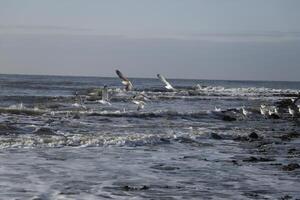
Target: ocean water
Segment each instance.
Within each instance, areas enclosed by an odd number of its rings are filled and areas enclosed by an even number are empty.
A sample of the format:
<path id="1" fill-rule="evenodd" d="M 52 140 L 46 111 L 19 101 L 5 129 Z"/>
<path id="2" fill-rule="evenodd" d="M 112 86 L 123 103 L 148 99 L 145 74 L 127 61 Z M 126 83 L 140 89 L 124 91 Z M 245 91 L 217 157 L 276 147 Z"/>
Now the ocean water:
<path id="1" fill-rule="evenodd" d="M 293 97 L 299 97 L 300 82 L 215 81 L 211 80 L 168 80 L 177 90 L 173 92 L 167 91 L 158 79 L 149 79 L 131 78 L 135 91 L 125 92 L 119 78 L 46 76 L 0 75 L 0 199 L 281 199 L 300 199 L 300 169 L 296 167 L 300 162 L 299 120 L 290 116 L 286 106 L 281 106 L 279 119 L 267 118 L 259 114 L 260 104 L 274 106 Z M 108 84 L 111 101 L 111 105 L 101 105 L 91 93 Z M 138 112 L 137 105 L 132 103 L 132 97 L 141 93 L 149 97 L 144 108 Z M 250 112 L 248 116 L 243 115 L 241 108 L 243 106 Z M 215 111 L 215 107 L 221 108 L 222 112 Z"/>

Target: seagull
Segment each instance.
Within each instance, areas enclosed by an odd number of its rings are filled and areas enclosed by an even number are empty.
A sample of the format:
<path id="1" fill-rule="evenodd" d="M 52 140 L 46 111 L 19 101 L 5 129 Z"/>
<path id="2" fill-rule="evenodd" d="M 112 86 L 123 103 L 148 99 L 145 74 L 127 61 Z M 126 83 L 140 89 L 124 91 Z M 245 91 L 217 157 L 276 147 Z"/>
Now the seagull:
<path id="1" fill-rule="evenodd" d="M 165 85 L 165 87 L 166 89 L 175 91 L 175 87 L 174 89 L 173 87 L 165 78 L 165 77 L 159 74 L 157 74 L 158 79 L 160 79 Z"/>
<path id="2" fill-rule="evenodd" d="M 290 115 L 292 115 L 293 119 L 296 115 L 296 110 L 292 108 L 289 106 L 288 109 Z"/>
<path id="3" fill-rule="evenodd" d="M 122 78 L 122 84 L 125 85 L 125 90 L 127 91 L 131 91 L 133 88 L 133 86 L 129 79 L 124 76 L 119 70 L 116 70 L 116 73 L 121 80 Z"/>
<path id="4" fill-rule="evenodd" d="M 201 90 L 202 88 L 203 87 L 199 84 L 196 84 L 195 89 L 196 90 Z"/>
<path id="5" fill-rule="evenodd" d="M 242 107 L 242 112 L 245 117 L 248 117 L 246 116 L 252 113 L 244 108 L 246 107 Z"/>
<path id="6" fill-rule="evenodd" d="M 265 110 L 266 106 L 265 104 L 261 104 L 260 106 L 263 110 L 264 108 Z"/>
<path id="7" fill-rule="evenodd" d="M 274 106 L 272 107 L 268 110 L 268 112 L 269 116 L 273 118 L 274 119 L 279 119 L 280 118 L 279 115 L 278 109 Z"/>
<path id="8" fill-rule="evenodd" d="M 221 112 L 221 108 L 219 108 L 215 106 L 215 112 Z"/>
<path id="9" fill-rule="evenodd" d="M 109 101 L 109 96 L 108 89 L 107 85 L 105 85 L 102 90 L 101 96 L 102 94 L 102 99 L 98 101 L 100 103 L 104 105 L 111 105 L 111 103 Z"/>
<path id="10" fill-rule="evenodd" d="M 137 105 L 138 105 L 138 106 L 137 110 L 140 111 L 138 110 L 144 109 L 144 105 L 146 104 L 144 101 L 140 100 L 132 100 L 133 103 Z"/>
<path id="11" fill-rule="evenodd" d="M 141 94 L 135 95 L 132 97 L 132 102 L 137 105 L 138 105 L 138 106 L 137 110 L 140 111 L 138 110 L 144 109 L 145 103 L 146 105 L 145 101 L 147 101 L 147 99 L 145 95 L 140 93 Z"/>
<path id="12" fill-rule="evenodd" d="M 261 105 L 260 110 L 261 116 L 262 114 L 265 118 L 267 115 L 267 111 L 265 105 L 263 108 Z"/>

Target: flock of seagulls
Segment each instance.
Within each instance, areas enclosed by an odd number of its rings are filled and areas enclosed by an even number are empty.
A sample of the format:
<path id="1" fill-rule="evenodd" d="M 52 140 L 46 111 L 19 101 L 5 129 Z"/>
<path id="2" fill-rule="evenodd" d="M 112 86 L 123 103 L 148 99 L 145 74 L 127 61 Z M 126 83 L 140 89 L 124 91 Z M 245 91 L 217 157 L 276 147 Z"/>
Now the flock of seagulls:
<path id="1" fill-rule="evenodd" d="M 278 110 L 281 110 L 277 107 L 272 105 L 273 106 L 268 106 L 264 104 L 261 104 L 259 109 L 260 113 L 264 118 L 268 118 L 277 119 L 281 118 L 281 117 L 283 113 Z M 290 114 L 292 118 L 296 118 L 300 116 L 300 105 L 297 105 L 296 103 L 300 98 L 295 99 L 293 98 L 292 98 L 288 106 L 288 113 Z M 242 107 L 242 114 L 246 117 L 253 113 L 252 112 L 244 107 Z"/>
<path id="2" fill-rule="evenodd" d="M 282 113 L 278 107 L 274 106 L 269 106 L 264 104 L 260 104 L 259 113 L 265 118 L 269 118 L 278 119 L 281 117 Z M 137 106 L 138 111 L 144 109 L 146 102 L 150 101 L 150 98 L 146 96 L 144 92 L 141 92 L 131 97 L 131 102 Z M 295 104 L 300 98 L 291 98 L 288 107 L 288 113 L 294 118 L 300 116 L 300 105 Z M 134 87 L 131 81 L 118 70 L 116 70 L 116 74 L 121 80 L 121 82 L 124 86 L 124 91 L 131 91 Z M 108 86 L 105 85 L 101 91 L 101 99 L 96 102 L 106 105 L 111 105 L 110 98 L 108 90 Z M 157 78 L 163 83 L 165 88 L 170 91 L 177 91 L 166 79 L 163 75 L 157 73 Z M 244 117 L 248 117 L 255 112 L 255 110 L 247 109 L 244 105 L 240 111 Z M 78 107 L 84 107 L 82 98 L 76 93 L 75 95 L 80 97 L 79 102 L 72 105 Z M 221 110 L 221 108 L 215 107 L 215 112 L 227 112 Z M 99 94 L 89 93 L 92 95 L 97 95 Z M 202 88 L 199 84 L 196 87 Z M 232 109 L 227 110 L 231 111 Z"/>
<path id="3" fill-rule="evenodd" d="M 145 106 L 147 101 L 150 101 L 150 98 L 146 96 L 144 92 L 140 92 L 139 94 L 135 94 L 131 99 L 131 102 L 137 105 L 137 109 L 138 111 L 143 110 Z M 97 102 L 103 105 L 111 105 L 110 98 L 107 85 L 106 85 L 102 88 L 101 93 L 99 91 L 90 93 L 91 96 L 97 96 L 101 95 L 101 99 L 96 101 Z M 134 87 L 131 81 L 125 76 L 124 76 L 122 72 L 118 70 L 116 70 L 116 72 L 117 76 L 121 79 L 121 83 L 124 85 L 124 89 L 125 91 L 129 91 L 133 90 Z M 166 89 L 170 91 L 176 91 L 176 89 L 167 81 L 165 77 L 159 74 L 157 74 L 158 79 L 162 81 L 162 83 L 164 83 Z M 84 102 L 81 96 L 76 92 L 75 95 L 76 100 L 77 98 L 77 103 L 72 104 L 73 107 L 82 108 L 87 108 L 84 106 Z"/>
<path id="4" fill-rule="evenodd" d="M 145 105 L 146 105 L 146 101 L 149 101 L 149 98 L 142 92 L 137 95 L 134 95 L 132 98 L 132 103 L 136 104 L 137 105 L 137 109 L 138 111 L 144 109 Z M 121 83 L 125 86 L 125 90 L 128 91 L 134 90 L 133 89 L 133 85 L 129 79 L 125 76 L 123 75 L 121 71 L 117 70 L 116 69 L 116 73 L 121 80 Z M 157 74 L 157 78 L 162 81 L 161 82 L 165 84 L 165 88 L 168 90 L 172 91 L 176 91 L 176 90 L 166 79 L 163 75 L 159 74 Z M 107 92 L 104 92 L 105 96 L 106 96 Z M 101 102 L 103 99 L 103 92 L 102 94 L 102 98 Z M 108 98 L 106 98 L 106 102 L 108 102 Z"/>

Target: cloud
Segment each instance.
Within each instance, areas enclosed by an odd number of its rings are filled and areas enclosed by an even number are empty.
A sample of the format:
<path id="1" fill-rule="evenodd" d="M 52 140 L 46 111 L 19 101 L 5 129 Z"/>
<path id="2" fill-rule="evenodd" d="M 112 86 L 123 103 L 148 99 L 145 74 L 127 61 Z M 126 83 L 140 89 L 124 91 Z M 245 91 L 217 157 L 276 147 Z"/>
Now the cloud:
<path id="1" fill-rule="evenodd" d="M 167 39 L 186 40 L 201 41 L 224 42 L 279 42 L 292 41 L 296 40 L 300 41 L 300 32 L 289 32 L 271 31 L 267 31 L 263 32 L 263 31 L 252 32 L 247 32 L 225 33 L 220 32 L 216 33 L 197 33 L 175 34 L 171 34 L 146 36 L 138 35 L 134 37 L 137 38 L 141 38 L 148 39 L 146 38 L 159 39 Z"/>
<path id="2" fill-rule="evenodd" d="M 111 32 L 104 32 L 98 29 L 75 27 L 62 26 L 40 25 L 0 25 L 0 33 L 5 33 L 12 34 L 10 33 L 23 34 L 23 33 L 30 34 L 65 34 L 86 35 L 105 36 L 109 36 L 114 37 L 114 36 L 132 39 L 160 39 L 181 40 L 200 41 L 223 42 L 279 42 L 296 41 L 300 41 L 300 31 L 255 31 L 233 32 L 201 32 L 191 31 L 182 33 L 177 31 L 169 32 L 162 32 L 161 30 L 157 30 L 155 33 L 135 31 L 124 32 L 120 31 L 117 35 Z"/>

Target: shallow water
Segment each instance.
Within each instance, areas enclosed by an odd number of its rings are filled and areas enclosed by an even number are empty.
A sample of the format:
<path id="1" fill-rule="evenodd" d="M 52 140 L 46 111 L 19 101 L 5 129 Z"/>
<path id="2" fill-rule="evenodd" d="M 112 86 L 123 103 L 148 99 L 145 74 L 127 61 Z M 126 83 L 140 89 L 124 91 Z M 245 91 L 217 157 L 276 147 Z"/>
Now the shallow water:
<path id="1" fill-rule="evenodd" d="M 123 92 L 120 80 L 113 78 L 40 76 L 0 75 L 0 163 L 0 199 L 163 199 L 257 199 L 300 198 L 299 169 L 287 170 L 286 165 L 293 163 L 300 163 L 299 134 L 299 119 L 293 119 L 288 113 L 287 108 L 282 108 L 279 119 L 265 118 L 258 113 L 260 104 L 274 105 L 283 100 L 299 96 L 300 82 L 263 82 L 241 81 L 185 80 L 169 80 L 178 91 L 173 92 L 167 91 L 157 79 L 131 79 L 136 89 L 130 92 Z M 108 84 L 112 105 L 103 105 L 90 98 L 90 93 Z M 137 106 L 131 102 L 132 96 L 142 92 L 149 98 L 143 110 L 137 112 Z M 241 109 L 242 105 L 251 111 L 248 117 L 243 116 Z M 227 112 L 214 112 L 216 106 Z M 248 136 L 255 131 L 259 138 Z M 202 88 L 197 88 L 195 84 L 200 84 Z"/>

